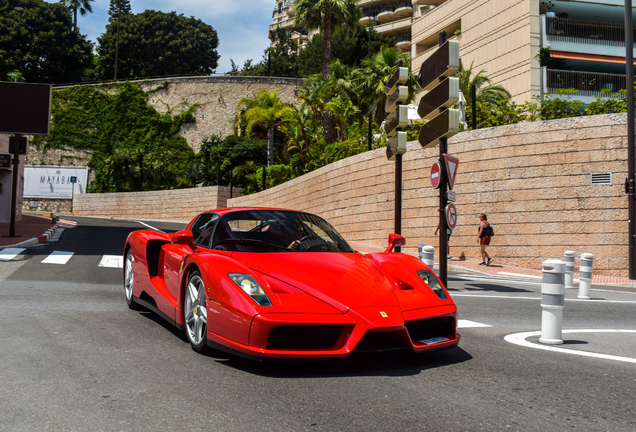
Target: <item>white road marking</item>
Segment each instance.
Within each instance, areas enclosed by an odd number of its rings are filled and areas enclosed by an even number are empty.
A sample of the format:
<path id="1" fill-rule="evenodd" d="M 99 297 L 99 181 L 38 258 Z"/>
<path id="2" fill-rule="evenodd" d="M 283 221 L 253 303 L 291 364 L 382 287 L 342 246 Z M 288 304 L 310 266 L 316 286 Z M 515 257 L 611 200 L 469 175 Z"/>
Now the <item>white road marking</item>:
<path id="1" fill-rule="evenodd" d="M 532 348 L 551 351 L 582 356 L 600 358 L 605 359 L 632 363 L 636 363 L 636 358 L 625 357 L 582 351 L 568 349 L 557 346 L 546 345 L 528 342 L 525 339 L 532 336 L 537 336 L 541 334 L 541 331 L 535 331 L 533 332 L 518 333 L 505 336 L 504 339 L 508 342 L 518 345 Z M 617 333 L 636 333 L 636 330 L 604 329 L 580 329 L 578 330 L 562 330 L 562 333 L 608 333 L 612 332 Z"/>
<path id="2" fill-rule="evenodd" d="M 60 228 L 50 237 L 48 241 L 51 242 L 59 241 L 60 238 L 65 229 L 64 228 Z"/>
<path id="3" fill-rule="evenodd" d="M 161 230 L 145 223 L 141 221 L 136 221 L 139 223 L 153 230 L 164 233 L 165 232 Z"/>
<path id="4" fill-rule="evenodd" d="M 42 263 L 53 264 L 66 264 L 74 254 L 73 252 L 55 251 L 42 261 Z"/>
<path id="5" fill-rule="evenodd" d="M 498 272 L 498 274 L 510 276 L 520 277 L 525 278 L 542 279 L 542 276 L 538 276 L 523 274 L 512 273 L 506 272 Z"/>
<path id="6" fill-rule="evenodd" d="M 493 326 L 481 323 L 468 320 L 463 320 L 459 319 L 457 327 L 458 329 L 463 328 L 474 328 L 487 327 L 491 327 Z"/>
<path id="7" fill-rule="evenodd" d="M 101 260 L 98 267 L 119 268 L 123 268 L 123 256 L 117 255 L 104 255 Z"/>
<path id="8" fill-rule="evenodd" d="M 25 250 L 27 250 L 23 248 L 5 248 L 7 249 L 0 250 L 0 261 L 10 261 Z"/>
<path id="9" fill-rule="evenodd" d="M 503 295 L 472 294 L 457 293 L 451 293 L 451 297 L 469 297 L 488 298 L 499 299 L 522 300 L 530 300 L 539 301 L 542 299 L 539 297 L 527 297 L 523 296 Z M 566 298 L 565 301 L 568 302 L 580 302 L 603 303 L 611 303 L 636 304 L 636 301 L 607 300 L 605 299 L 590 299 Z"/>

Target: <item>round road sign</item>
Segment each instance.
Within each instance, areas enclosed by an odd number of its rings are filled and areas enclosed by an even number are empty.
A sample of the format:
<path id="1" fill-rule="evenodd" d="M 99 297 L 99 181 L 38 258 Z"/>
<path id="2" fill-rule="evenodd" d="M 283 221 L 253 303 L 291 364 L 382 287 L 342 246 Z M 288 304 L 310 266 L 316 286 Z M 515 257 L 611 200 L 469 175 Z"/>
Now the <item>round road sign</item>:
<path id="1" fill-rule="evenodd" d="M 450 229 L 454 229 L 456 227 L 457 221 L 457 210 L 454 204 L 450 203 L 446 206 L 445 211 L 446 219 L 447 223 L 447 227 Z"/>
<path id="2" fill-rule="evenodd" d="M 440 185 L 441 181 L 441 167 L 439 163 L 440 162 L 435 162 L 432 167 L 431 169 L 431 173 L 430 178 L 432 187 L 436 189 L 438 189 Z"/>

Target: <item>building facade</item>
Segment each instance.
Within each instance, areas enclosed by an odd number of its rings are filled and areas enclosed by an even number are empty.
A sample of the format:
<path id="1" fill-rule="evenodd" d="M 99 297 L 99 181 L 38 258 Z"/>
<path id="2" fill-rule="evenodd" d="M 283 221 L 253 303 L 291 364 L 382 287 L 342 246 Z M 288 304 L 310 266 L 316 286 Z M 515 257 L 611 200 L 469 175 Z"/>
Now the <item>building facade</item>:
<path id="1" fill-rule="evenodd" d="M 270 33 L 280 29 L 290 30 L 292 39 L 298 46 L 302 48 L 308 40 L 310 35 L 304 25 L 294 23 L 295 15 L 294 4 L 294 0 L 276 0 L 272 16 L 273 22 L 269 27 Z"/>
<path id="2" fill-rule="evenodd" d="M 473 66 L 474 71 L 485 70 L 492 83 L 502 85 L 511 92 L 514 101 L 519 103 L 542 98 L 561 89 L 572 88 L 578 91 L 574 98 L 590 103 L 605 90 L 615 92 L 625 88 L 625 51 L 624 0 L 358 0 L 362 23 L 367 26 L 371 25 L 381 34 L 396 37 L 397 48 L 412 54 L 414 72 L 418 73 L 422 63 L 432 54 L 437 46 L 439 31 L 446 30 L 448 37 L 460 41 L 460 56 L 465 67 Z M 293 35 L 301 47 L 310 35 L 302 27 L 294 26 L 293 0 L 277 0 L 273 14 L 274 23 L 270 27 L 270 31 L 280 27 L 293 29 Z"/>
<path id="3" fill-rule="evenodd" d="M 603 89 L 615 92 L 625 88 L 625 51 L 624 0 L 413 0 L 414 4 L 428 7 L 425 13 L 415 20 L 411 29 L 412 37 L 411 53 L 413 57 L 413 69 L 417 73 L 422 64 L 435 49 L 439 32 L 444 29 L 450 38 L 460 40 L 460 56 L 466 68 L 472 64 L 475 71 L 485 70 L 492 82 L 508 89 L 516 102 L 540 99 L 561 89 L 573 88 L 578 92 L 573 97 L 587 103 L 594 101 L 594 96 L 601 96 Z"/>

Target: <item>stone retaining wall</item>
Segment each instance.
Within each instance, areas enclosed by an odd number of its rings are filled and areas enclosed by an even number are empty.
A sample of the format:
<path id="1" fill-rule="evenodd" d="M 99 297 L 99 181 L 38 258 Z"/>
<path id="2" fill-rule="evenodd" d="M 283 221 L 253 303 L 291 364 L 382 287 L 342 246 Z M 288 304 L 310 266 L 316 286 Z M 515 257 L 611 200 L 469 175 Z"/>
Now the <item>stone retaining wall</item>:
<path id="1" fill-rule="evenodd" d="M 233 134 L 233 121 L 236 115 L 238 102 L 244 98 L 252 98 L 260 89 L 278 90 L 278 96 L 283 102 L 296 103 L 295 90 L 305 84 L 304 80 L 295 78 L 257 77 L 212 76 L 208 77 L 193 77 L 169 78 L 141 81 L 142 88 L 146 91 L 162 87 L 167 81 L 168 85 L 150 95 L 149 102 L 158 112 L 165 112 L 169 106 L 175 113 L 179 112 L 180 104 L 185 103 L 181 108 L 198 104 L 193 113 L 197 123 L 183 125 L 179 135 L 184 136 L 195 152 L 199 151 L 203 138 L 212 134 L 217 134 L 223 137 Z M 72 149 L 48 149 L 40 150 L 29 144 L 27 164 L 33 165 L 86 166 L 90 158 L 92 152 Z"/>
<path id="2" fill-rule="evenodd" d="M 90 194 L 76 194 L 73 199 L 73 213 L 77 216 L 89 216 L 152 220 L 156 219 L 188 222 L 198 214 L 207 210 L 226 207 L 226 203 L 230 196 L 230 188 L 222 186 L 213 186 L 184 189 L 120 193 Z M 241 188 L 233 188 L 233 196 L 240 196 Z"/>
<path id="3" fill-rule="evenodd" d="M 574 250 L 578 256 L 585 251 L 595 255 L 595 273 L 627 277 L 628 235 L 628 209 L 623 184 L 627 169 L 626 114 L 613 114 L 528 123 L 464 132 L 449 139 L 449 153 L 460 159 L 455 189 L 457 193 L 458 225 L 451 238 L 450 249 L 452 256 L 480 262 L 477 242 L 478 214 L 486 213 L 496 232 L 489 250 L 496 263 L 539 269 L 542 261 L 549 258 L 562 258 L 565 250 Z M 394 164 L 386 160 L 384 150 L 380 149 L 345 159 L 263 192 L 229 200 L 228 206 L 271 206 L 309 211 L 325 217 L 349 240 L 385 247 L 394 224 Z M 403 161 L 403 235 L 408 239 L 405 251 L 416 252 L 418 243 L 424 242 L 438 247 L 438 238 L 434 234 L 438 221 L 438 192 L 429 185 L 430 166 L 438 157 L 438 148 L 422 149 L 418 143 L 410 143 Z M 612 186 L 590 186 L 590 173 L 611 172 L 614 178 Z"/>

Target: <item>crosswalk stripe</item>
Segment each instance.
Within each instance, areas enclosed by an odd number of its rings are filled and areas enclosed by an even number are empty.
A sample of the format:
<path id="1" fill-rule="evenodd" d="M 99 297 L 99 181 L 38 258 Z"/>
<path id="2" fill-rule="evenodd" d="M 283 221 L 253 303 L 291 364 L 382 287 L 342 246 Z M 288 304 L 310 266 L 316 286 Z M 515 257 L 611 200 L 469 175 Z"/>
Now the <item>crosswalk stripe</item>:
<path id="1" fill-rule="evenodd" d="M 5 248 L 7 249 L 0 250 L 0 261 L 10 261 L 25 250 L 27 250 L 23 248 Z"/>
<path id="2" fill-rule="evenodd" d="M 74 254 L 73 252 L 58 251 L 54 251 L 46 258 L 41 262 L 48 264 L 66 264 Z"/>
<path id="3" fill-rule="evenodd" d="M 104 255 L 101 260 L 98 267 L 119 268 L 123 268 L 123 256 L 119 255 Z"/>

